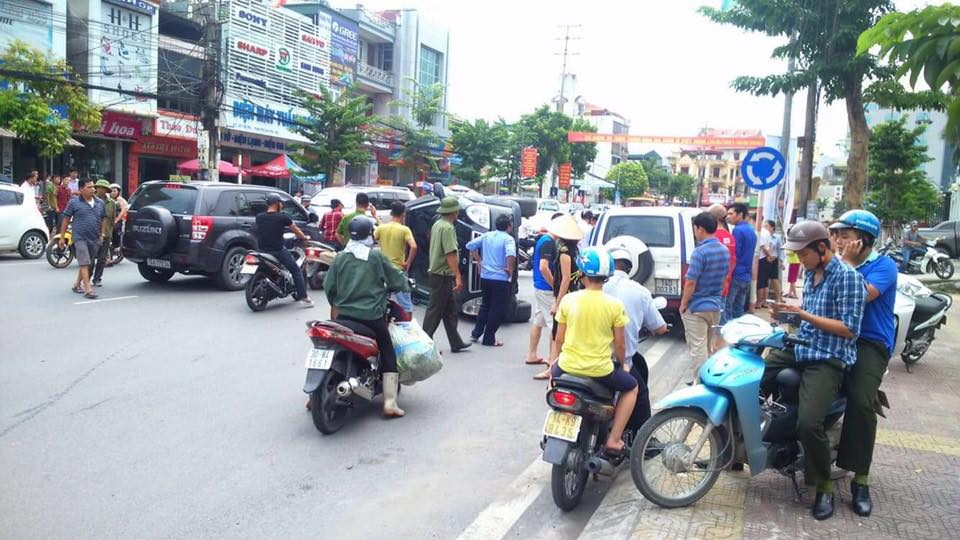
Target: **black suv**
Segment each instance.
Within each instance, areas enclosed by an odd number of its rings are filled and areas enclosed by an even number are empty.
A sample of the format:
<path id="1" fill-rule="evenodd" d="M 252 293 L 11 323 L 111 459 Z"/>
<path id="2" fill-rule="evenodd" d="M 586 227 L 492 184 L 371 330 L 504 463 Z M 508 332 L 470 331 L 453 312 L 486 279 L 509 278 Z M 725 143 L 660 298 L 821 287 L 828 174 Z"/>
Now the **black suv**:
<path id="1" fill-rule="evenodd" d="M 234 290 L 243 288 L 246 278 L 240 274 L 246 250 L 257 249 L 255 216 L 266 210 L 265 196 L 271 192 L 279 194 L 283 200 L 284 210 L 306 234 L 311 235 L 317 228 L 306 226 L 312 219 L 301 205 L 285 192 L 270 187 L 214 182 L 192 182 L 186 183 L 151 181 L 141 185 L 131 199 L 122 248 L 125 257 L 138 265 L 139 273 L 151 282 L 166 282 L 176 273 L 209 275 L 221 289 Z"/>

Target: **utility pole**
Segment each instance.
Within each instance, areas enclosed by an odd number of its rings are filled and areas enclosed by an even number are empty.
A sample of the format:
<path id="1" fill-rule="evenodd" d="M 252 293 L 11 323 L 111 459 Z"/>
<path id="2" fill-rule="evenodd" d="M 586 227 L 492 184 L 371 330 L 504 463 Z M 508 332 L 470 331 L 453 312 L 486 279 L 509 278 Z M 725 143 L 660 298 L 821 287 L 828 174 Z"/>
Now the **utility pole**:
<path id="1" fill-rule="evenodd" d="M 221 79 L 222 61 L 221 26 L 217 7 L 219 2 L 211 2 L 203 4 L 203 45 L 206 53 L 201 77 L 200 110 L 203 129 L 198 131 L 198 157 L 203 170 L 202 177 L 210 181 L 219 181 L 220 141 L 218 122 L 223 99 L 224 87 Z"/>
<path id="2" fill-rule="evenodd" d="M 562 64 L 560 82 L 560 89 L 557 101 L 557 112 L 564 113 L 567 68 L 569 57 L 578 55 L 579 54 L 570 52 L 570 41 L 575 41 L 581 39 L 577 36 L 571 36 L 571 29 L 580 28 L 581 25 L 560 25 L 564 35 L 557 40 L 563 40 L 563 49 L 562 53 L 555 53 L 562 56 Z M 545 198 L 550 197 L 553 188 L 557 187 L 555 173 L 557 169 L 557 164 L 554 164 L 549 171 L 550 183 L 544 182 L 541 191 L 541 196 Z"/>

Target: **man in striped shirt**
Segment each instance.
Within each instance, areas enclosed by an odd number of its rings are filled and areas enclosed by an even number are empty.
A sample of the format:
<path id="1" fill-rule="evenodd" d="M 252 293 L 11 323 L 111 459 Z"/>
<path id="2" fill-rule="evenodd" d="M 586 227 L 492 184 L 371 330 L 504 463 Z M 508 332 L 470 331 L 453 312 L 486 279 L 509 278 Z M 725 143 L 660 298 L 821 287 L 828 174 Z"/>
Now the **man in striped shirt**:
<path id="1" fill-rule="evenodd" d="M 722 294 L 729 270 L 730 260 L 729 250 L 716 239 L 717 220 L 710 212 L 702 212 L 693 218 L 693 229 L 697 244 L 693 252 L 682 294 L 680 308 L 685 331 L 686 341 L 692 358 L 695 378 L 701 366 L 709 356 L 709 346 L 713 339 L 713 328 L 719 324 L 722 305 Z"/>

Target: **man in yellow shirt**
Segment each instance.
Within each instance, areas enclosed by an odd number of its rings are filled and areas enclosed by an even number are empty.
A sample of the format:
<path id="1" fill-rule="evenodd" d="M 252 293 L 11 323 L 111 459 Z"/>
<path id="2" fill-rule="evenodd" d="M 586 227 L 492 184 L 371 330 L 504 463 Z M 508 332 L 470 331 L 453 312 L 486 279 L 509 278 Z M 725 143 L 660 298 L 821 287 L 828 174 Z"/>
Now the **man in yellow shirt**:
<path id="1" fill-rule="evenodd" d="M 557 377 L 565 373 L 577 376 L 592 378 L 609 389 L 621 393 L 615 407 L 613 422 L 606 444 L 607 451 L 618 453 L 624 452 L 623 432 L 633 410 L 638 394 L 638 383 L 630 374 L 625 359 L 625 327 L 629 321 L 623 302 L 603 292 L 603 285 L 614 270 L 614 259 L 604 247 L 590 247 L 581 252 L 576 260 L 583 277 L 584 289 L 564 296 L 559 305 L 556 316 L 558 325 L 556 342 L 561 351 L 558 360 L 551 368 L 551 376 Z M 611 360 L 611 352 L 615 354 L 618 364 Z"/>
<path id="2" fill-rule="evenodd" d="M 391 204 L 391 210 L 392 222 L 377 227 L 374 232 L 374 237 L 379 243 L 381 250 L 395 266 L 404 272 L 405 277 L 409 275 L 411 266 L 417 252 L 417 246 L 410 228 L 404 225 L 405 211 L 405 205 L 398 201 Z M 413 308 L 411 292 L 397 292 L 393 294 L 397 301 L 405 311 L 412 314 Z"/>

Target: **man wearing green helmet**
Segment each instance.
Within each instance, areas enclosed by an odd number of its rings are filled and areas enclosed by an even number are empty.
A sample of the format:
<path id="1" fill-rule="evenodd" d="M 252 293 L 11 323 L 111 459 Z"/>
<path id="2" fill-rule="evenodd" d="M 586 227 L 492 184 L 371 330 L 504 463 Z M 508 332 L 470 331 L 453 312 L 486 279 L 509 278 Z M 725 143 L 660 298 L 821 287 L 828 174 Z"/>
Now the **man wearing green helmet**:
<path id="1" fill-rule="evenodd" d="M 855 475 L 851 484 L 852 508 L 857 515 L 868 517 L 873 509 L 868 486 L 868 476 L 876 438 L 877 416 L 874 406 L 882 379 L 893 351 L 896 330 L 894 312 L 898 271 L 895 263 L 890 257 L 878 254 L 873 248 L 881 233 L 881 224 L 873 213 L 863 210 L 850 210 L 842 215 L 830 228 L 843 261 L 858 271 L 866 282 L 867 293 L 860 333 L 857 343 L 857 359 L 846 379 L 847 402 L 836 466 L 852 471 Z"/>
<path id="2" fill-rule="evenodd" d="M 102 284 L 102 275 L 107 262 L 110 258 L 112 238 L 117 214 L 117 202 L 109 195 L 112 189 L 112 185 L 109 181 L 102 179 L 95 183 L 96 196 L 104 203 L 104 214 L 101 221 L 100 234 L 100 242 L 96 257 L 94 272 L 92 278 L 93 284 L 99 288 Z"/>

